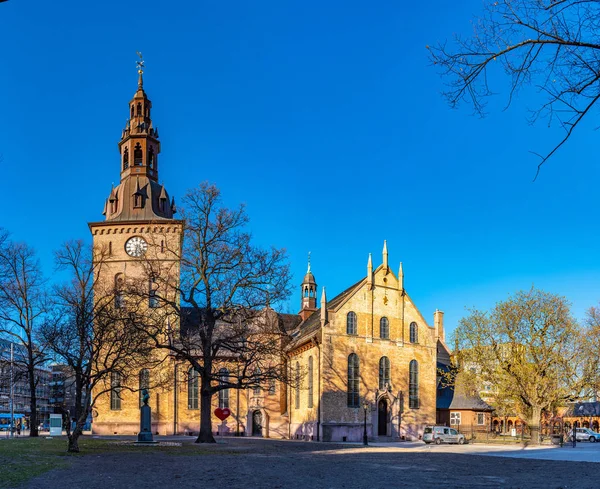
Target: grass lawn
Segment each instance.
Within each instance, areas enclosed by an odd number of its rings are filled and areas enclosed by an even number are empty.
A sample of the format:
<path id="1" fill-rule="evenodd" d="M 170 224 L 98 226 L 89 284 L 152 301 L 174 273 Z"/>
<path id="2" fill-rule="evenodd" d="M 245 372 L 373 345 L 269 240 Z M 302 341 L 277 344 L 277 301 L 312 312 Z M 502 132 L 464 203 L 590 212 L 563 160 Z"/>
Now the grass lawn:
<path id="1" fill-rule="evenodd" d="M 12 439 L 0 438 L 0 488 L 14 487 L 30 479 L 53 469 L 67 467 L 75 457 L 97 456 L 102 453 L 111 452 L 160 452 L 170 455 L 196 455 L 237 454 L 240 452 L 233 452 L 223 445 L 197 445 L 193 443 L 185 443 L 181 446 L 136 446 L 131 443 L 116 440 L 96 439 L 86 436 L 82 436 L 79 441 L 80 453 L 76 454 L 67 453 L 67 437 L 46 438 L 42 436 L 37 438 L 24 437 Z"/>

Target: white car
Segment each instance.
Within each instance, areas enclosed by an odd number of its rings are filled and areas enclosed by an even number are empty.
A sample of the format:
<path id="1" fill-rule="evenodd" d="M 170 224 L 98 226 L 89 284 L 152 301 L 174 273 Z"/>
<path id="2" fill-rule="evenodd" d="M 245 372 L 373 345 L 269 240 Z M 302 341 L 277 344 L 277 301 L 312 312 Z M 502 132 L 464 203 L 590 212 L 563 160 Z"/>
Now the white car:
<path id="1" fill-rule="evenodd" d="M 595 432 L 588 428 L 576 428 L 576 439 L 578 442 L 585 441 L 595 442 L 600 441 L 600 433 Z M 570 441 L 572 441 L 572 435 L 573 437 L 572 430 L 568 433 L 567 438 Z"/>
<path id="2" fill-rule="evenodd" d="M 425 428 L 423 437 L 423 441 L 427 444 L 433 443 L 437 444 L 446 443 L 450 443 L 465 444 L 465 437 L 456 430 L 445 426 L 430 426 Z"/>

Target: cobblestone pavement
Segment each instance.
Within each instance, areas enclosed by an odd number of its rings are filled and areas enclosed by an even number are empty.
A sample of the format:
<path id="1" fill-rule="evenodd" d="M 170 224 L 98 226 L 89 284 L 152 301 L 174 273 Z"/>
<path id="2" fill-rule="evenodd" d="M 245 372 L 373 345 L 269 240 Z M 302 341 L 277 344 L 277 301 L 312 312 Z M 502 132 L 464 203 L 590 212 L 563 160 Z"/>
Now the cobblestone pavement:
<path id="1" fill-rule="evenodd" d="M 145 447 L 135 451 L 74 457 L 70 468 L 51 471 L 29 482 L 27 488 L 62 489 L 66 487 L 100 489 L 139 487 L 242 488 L 394 488 L 398 487 L 463 489 L 486 488 L 506 488 L 583 489 L 600 487 L 599 466 L 595 463 L 571 461 L 558 461 L 477 455 L 471 452 L 460 453 L 447 446 L 437 450 L 420 445 L 402 447 L 341 445 L 320 443 L 235 438 L 222 440 L 216 445 L 197 445 L 197 451 L 192 455 L 159 453 Z"/>

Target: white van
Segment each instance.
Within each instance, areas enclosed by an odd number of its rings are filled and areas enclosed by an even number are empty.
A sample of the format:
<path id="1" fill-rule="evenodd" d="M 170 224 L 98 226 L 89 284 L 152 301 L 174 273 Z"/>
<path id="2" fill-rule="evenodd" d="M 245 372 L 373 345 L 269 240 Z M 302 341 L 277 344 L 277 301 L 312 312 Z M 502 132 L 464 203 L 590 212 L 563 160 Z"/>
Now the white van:
<path id="1" fill-rule="evenodd" d="M 465 437 L 454 429 L 444 426 L 429 426 L 424 429 L 423 441 L 427 444 L 433 443 L 437 444 L 446 443 L 450 443 L 465 444 Z"/>

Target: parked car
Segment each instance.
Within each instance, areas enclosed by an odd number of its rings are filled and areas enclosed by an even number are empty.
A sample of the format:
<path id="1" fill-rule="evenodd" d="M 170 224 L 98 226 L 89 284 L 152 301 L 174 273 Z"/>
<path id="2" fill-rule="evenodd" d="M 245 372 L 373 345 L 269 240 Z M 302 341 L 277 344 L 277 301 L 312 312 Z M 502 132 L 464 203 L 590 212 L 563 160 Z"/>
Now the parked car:
<path id="1" fill-rule="evenodd" d="M 423 441 L 427 444 L 433 443 L 437 444 L 446 443 L 450 443 L 465 444 L 465 437 L 456 430 L 445 426 L 429 426 L 424 429 Z"/>
<path id="2" fill-rule="evenodd" d="M 600 433 L 595 432 L 588 428 L 576 428 L 576 440 L 579 442 L 584 441 L 595 442 L 600 441 Z M 573 439 L 573 435 L 572 430 L 568 433 L 567 438 L 571 442 Z"/>

